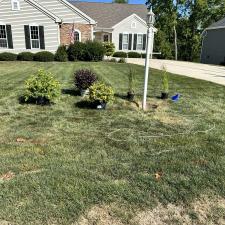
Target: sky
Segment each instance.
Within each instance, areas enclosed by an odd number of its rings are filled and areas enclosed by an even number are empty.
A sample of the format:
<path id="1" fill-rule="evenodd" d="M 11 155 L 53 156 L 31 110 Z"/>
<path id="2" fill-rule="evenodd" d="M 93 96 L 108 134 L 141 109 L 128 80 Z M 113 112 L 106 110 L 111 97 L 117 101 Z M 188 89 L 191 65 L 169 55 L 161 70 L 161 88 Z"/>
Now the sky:
<path id="1" fill-rule="evenodd" d="M 129 0 L 129 4 L 145 4 L 146 0 Z M 93 2 L 103 2 L 110 3 L 113 1 L 111 0 L 81 0 L 79 1 Z"/>

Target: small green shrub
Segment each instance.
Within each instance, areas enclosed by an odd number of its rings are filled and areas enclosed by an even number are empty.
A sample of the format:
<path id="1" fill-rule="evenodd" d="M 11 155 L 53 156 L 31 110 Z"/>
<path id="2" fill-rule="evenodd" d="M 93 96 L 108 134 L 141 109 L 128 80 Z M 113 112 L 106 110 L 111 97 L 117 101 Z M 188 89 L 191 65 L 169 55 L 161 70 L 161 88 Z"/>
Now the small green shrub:
<path id="1" fill-rule="evenodd" d="M 118 62 L 119 63 L 126 63 L 126 62 L 125 58 L 120 58 Z"/>
<path id="2" fill-rule="evenodd" d="M 68 61 L 68 55 L 66 50 L 66 46 L 62 46 L 64 45 L 60 46 L 59 46 L 56 52 L 55 57 L 55 61 L 64 62 Z"/>
<path id="3" fill-rule="evenodd" d="M 87 41 L 86 44 L 85 61 L 102 61 L 105 53 L 105 49 L 102 43 L 97 41 Z"/>
<path id="4" fill-rule="evenodd" d="M 17 54 L 12 53 L 8 52 L 2 52 L 4 53 L 0 53 L 0 61 L 16 61 L 17 59 Z"/>
<path id="5" fill-rule="evenodd" d="M 42 51 L 40 52 L 39 52 L 35 54 L 34 55 L 34 61 L 45 62 L 49 62 L 54 61 L 54 54 L 50 52 L 46 51 Z"/>
<path id="6" fill-rule="evenodd" d="M 114 100 L 114 92 L 112 88 L 113 87 L 108 86 L 103 83 L 94 83 L 90 88 L 90 100 L 93 102 L 97 102 L 104 103 L 113 102 Z"/>
<path id="7" fill-rule="evenodd" d="M 114 58 L 112 58 L 111 57 L 110 62 L 112 62 L 116 63 L 118 61 Z"/>
<path id="8" fill-rule="evenodd" d="M 121 52 L 115 52 L 113 55 L 113 57 L 123 58 L 127 58 L 127 53 L 125 52 L 119 51 Z"/>
<path id="9" fill-rule="evenodd" d="M 45 70 L 39 70 L 37 74 L 32 76 L 27 80 L 25 82 L 25 91 L 24 98 L 25 102 L 33 102 L 37 104 L 47 104 L 53 102 L 56 98 L 60 96 L 61 91 L 60 87 L 60 83 L 54 78 L 53 77 L 52 73 L 44 71 Z"/>
<path id="10" fill-rule="evenodd" d="M 74 44 L 70 44 L 67 50 L 68 58 L 71 61 L 79 61 L 77 60 L 83 61 L 85 59 L 86 51 L 86 44 L 81 42 L 75 42 Z"/>
<path id="11" fill-rule="evenodd" d="M 141 54 L 137 52 L 128 52 L 128 58 L 141 58 Z"/>
<path id="12" fill-rule="evenodd" d="M 83 90 L 87 89 L 92 85 L 93 85 L 94 82 L 96 82 L 97 78 L 96 74 L 94 73 L 90 70 L 85 69 L 81 69 L 75 72 L 75 86 L 80 90 L 84 89 Z"/>
<path id="13" fill-rule="evenodd" d="M 113 55 L 115 51 L 115 47 L 114 43 L 110 42 L 104 42 L 103 45 L 105 49 L 105 55 L 108 56 L 112 56 Z"/>
<path id="14" fill-rule="evenodd" d="M 141 56 L 141 58 L 146 58 L 146 53 L 142 53 Z"/>
<path id="15" fill-rule="evenodd" d="M 30 52 L 22 52 L 18 54 L 17 59 L 17 60 L 22 61 L 33 61 L 34 57 L 34 54 Z"/>
<path id="16" fill-rule="evenodd" d="M 167 93 L 169 92 L 169 84 L 168 75 L 167 71 L 165 67 L 163 67 L 162 74 L 162 92 Z"/>

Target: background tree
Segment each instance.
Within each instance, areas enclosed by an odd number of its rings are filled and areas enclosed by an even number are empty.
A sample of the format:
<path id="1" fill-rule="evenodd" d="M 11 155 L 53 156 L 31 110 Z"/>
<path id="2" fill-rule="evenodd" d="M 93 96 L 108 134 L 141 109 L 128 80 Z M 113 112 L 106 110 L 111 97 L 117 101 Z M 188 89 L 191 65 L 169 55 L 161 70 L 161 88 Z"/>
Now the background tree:
<path id="1" fill-rule="evenodd" d="M 112 2 L 116 3 L 127 4 L 128 2 L 128 0 L 115 0 Z"/>

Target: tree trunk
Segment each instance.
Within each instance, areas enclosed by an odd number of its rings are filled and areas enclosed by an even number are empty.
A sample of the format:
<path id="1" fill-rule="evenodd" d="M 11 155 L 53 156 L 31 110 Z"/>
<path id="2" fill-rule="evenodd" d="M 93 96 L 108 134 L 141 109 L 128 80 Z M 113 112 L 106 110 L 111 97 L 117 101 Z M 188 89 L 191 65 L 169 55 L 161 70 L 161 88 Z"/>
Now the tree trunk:
<path id="1" fill-rule="evenodd" d="M 174 37 L 175 51 L 175 59 L 177 62 L 178 58 L 178 53 L 177 40 L 177 34 L 176 27 L 174 24 Z"/>

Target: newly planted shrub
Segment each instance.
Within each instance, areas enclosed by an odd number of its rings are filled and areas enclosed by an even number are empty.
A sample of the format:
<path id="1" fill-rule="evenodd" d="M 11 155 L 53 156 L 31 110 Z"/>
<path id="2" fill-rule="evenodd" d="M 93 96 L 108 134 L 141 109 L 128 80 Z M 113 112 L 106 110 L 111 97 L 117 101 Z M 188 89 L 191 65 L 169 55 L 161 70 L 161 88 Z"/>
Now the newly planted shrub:
<path id="1" fill-rule="evenodd" d="M 96 74 L 90 70 L 86 69 L 82 69 L 75 72 L 75 77 L 74 82 L 75 80 L 75 86 L 80 90 L 84 89 L 83 90 L 87 89 L 92 85 L 93 85 L 94 82 L 96 82 L 97 78 Z"/>
<path id="2" fill-rule="evenodd" d="M 2 52 L 4 53 L 0 53 L 0 61 L 16 61 L 17 59 L 17 55 L 13 53 L 7 52 Z"/>
<path id="3" fill-rule="evenodd" d="M 103 60 L 104 55 L 105 53 L 105 49 L 102 43 L 97 41 L 87 41 L 86 44 L 86 49 L 85 60 L 88 61 L 99 61 Z"/>
<path id="4" fill-rule="evenodd" d="M 22 52 L 18 54 L 17 59 L 17 60 L 24 61 L 33 61 L 34 57 L 34 54 L 30 52 Z"/>
<path id="5" fill-rule="evenodd" d="M 161 98 L 163 99 L 167 99 L 169 94 L 169 84 L 168 75 L 167 71 L 165 67 L 163 67 L 162 74 L 162 93 Z"/>
<path id="6" fill-rule="evenodd" d="M 115 47 L 114 43 L 110 42 L 104 42 L 103 45 L 105 49 L 105 55 L 108 56 L 112 56 L 113 55 L 115 51 Z"/>
<path id="7" fill-rule="evenodd" d="M 59 46 L 56 52 L 55 57 L 55 61 L 64 62 L 68 61 L 68 55 L 66 50 L 66 46 Z"/>
<path id="8" fill-rule="evenodd" d="M 24 98 L 25 102 L 31 102 L 42 105 L 51 103 L 52 102 L 58 97 L 60 96 L 61 91 L 60 87 L 60 83 L 53 77 L 52 73 L 43 70 L 39 70 L 37 74 L 30 77 L 29 79 L 25 81 L 25 91 Z"/>
<path id="9" fill-rule="evenodd" d="M 127 58 L 127 53 L 125 52 L 119 51 L 121 52 L 115 52 L 113 55 L 113 57 L 123 58 Z"/>
<path id="10" fill-rule="evenodd" d="M 113 87 L 108 86 L 103 83 L 94 83 L 90 88 L 90 100 L 93 102 L 106 103 L 115 101 L 114 100 L 114 92 L 112 88 Z"/>
<path id="11" fill-rule="evenodd" d="M 55 61 L 54 60 L 54 54 L 50 52 L 46 51 L 41 51 L 43 52 L 39 52 L 34 55 L 34 61 L 47 62 Z"/>
<path id="12" fill-rule="evenodd" d="M 128 52 L 128 58 L 141 58 L 141 54 L 137 52 Z"/>
<path id="13" fill-rule="evenodd" d="M 86 44 L 81 42 L 75 42 L 74 44 L 70 44 L 67 50 L 68 58 L 71 61 L 76 61 L 80 60 L 81 61 L 85 59 L 86 51 Z"/>

